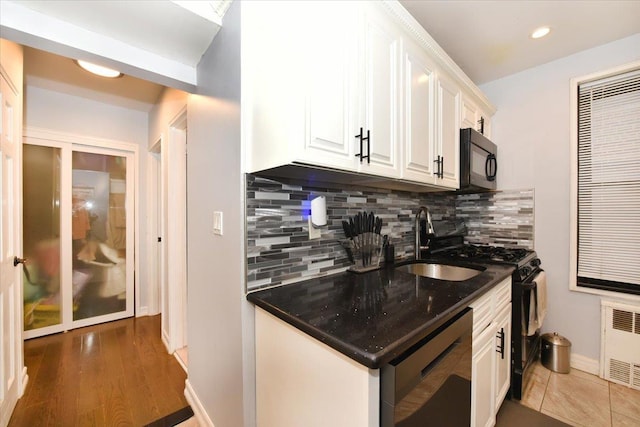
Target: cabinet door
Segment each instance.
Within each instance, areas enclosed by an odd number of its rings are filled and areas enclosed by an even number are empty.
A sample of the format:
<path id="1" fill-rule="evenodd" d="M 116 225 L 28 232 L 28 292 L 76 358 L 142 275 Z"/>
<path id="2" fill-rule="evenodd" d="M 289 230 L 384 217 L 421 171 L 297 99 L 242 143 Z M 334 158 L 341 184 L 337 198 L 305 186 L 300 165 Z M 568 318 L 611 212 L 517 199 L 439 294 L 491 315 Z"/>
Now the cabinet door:
<path id="1" fill-rule="evenodd" d="M 491 327 L 487 327 L 473 343 L 472 370 L 471 420 L 471 427 L 483 427 L 492 426 L 495 422 L 494 396 L 495 396 L 493 367 L 495 350 L 494 339 L 495 328 Z"/>
<path id="2" fill-rule="evenodd" d="M 476 105 L 467 98 L 463 96 L 462 99 L 462 108 L 461 106 L 462 117 L 461 128 L 464 129 L 469 128 L 476 129 L 477 125 L 478 109 Z"/>
<path id="3" fill-rule="evenodd" d="M 459 188 L 459 163 L 460 115 L 459 111 L 460 101 L 460 91 L 456 84 L 446 76 L 441 75 L 438 79 L 438 89 L 437 124 L 438 128 L 437 135 L 438 154 L 443 158 L 442 163 L 442 176 L 436 183 L 449 188 Z"/>
<path id="4" fill-rule="evenodd" d="M 402 175 L 403 178 L 419 182 L 434 183 L 435 177 L 434 173 L 435 167 L 434 159 L 435 125 L 434 108 L 436 103 L 435 90 L 435 68 L 423 49 L 407 39 L 402 56 L 403 66 L 403 80 L 402 84 L 404 99 L 404 149 Z"/>
<path id="5" fill-rule="evenodd" d="M 304 149 L 298 153 L 298 160 L 312 164 L 348 170 L 358 170 L 358 160 L 355 156 L 354 147 L 355 135 L 353 131 L 355 119 L 356 80 L 355 75 L 357 63 L 357 49 L 354 4 L 339 2 L 308 2 L 306 12 L 308 27 L 305 32 L 308 38 L 307 56 L 305 69 L 308 77 L 307 92 L 306 142 Z M 331 22 L 331 31 L 326 31 L 326 22 Z M 289 35 L 294 38 L 302 35 Z"/>
<path id="6" fill-rule="evenodd" d="M 497 413 L 509 389 L 510 384 L 511 362 L 511 304 L 508 304 L 497 316 L 495 320 L 496 330 L 496 351 L 495 355 L 496 363 L 495 379 L 496 383 L 495 412 Z M 503 351 L 500 351 L 500 347 L 503 347 Z M 504 339 L 500 338 L 504 335 Z"/>
<path id="7" fill-rule="evenodd" d="M 360 3 L 362 14 L 362 28 L 363 34 L 361 52 L 362 85 L 360 92 L 360 119 L 355 129 L 357 135 L 360 127 L 370 131 L 369 151 L 370 163 L 365 160 L 360 163 L 360 171 L 388 177 L 399 177 L 399 112 L 400 108 L 399 89 L 399 64 L 401 32 L 376 3 Z M 362 150 L 367 151 L 367 143 Z M 359 151 L 358 145 L 355 152 Z"/>

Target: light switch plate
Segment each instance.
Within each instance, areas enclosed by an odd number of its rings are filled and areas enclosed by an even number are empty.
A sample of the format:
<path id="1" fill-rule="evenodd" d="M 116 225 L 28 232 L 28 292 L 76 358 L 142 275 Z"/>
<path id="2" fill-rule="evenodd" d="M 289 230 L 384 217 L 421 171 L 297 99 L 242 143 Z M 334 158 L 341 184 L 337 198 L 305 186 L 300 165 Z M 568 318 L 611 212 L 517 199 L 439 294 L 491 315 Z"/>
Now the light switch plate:
<path id="1" fill-rule="evenodd" d="M 308 221 L 309 236 L 309 240 L 318 239 L 321 237 L 321 231 L 319 228 L 315 228 L 312 223 L 311 216 L 309 216 Z"/>
<path id="2" fill-rule="evenodd" d="M 214 211 L 213 218 L 213 233 L 216 235 L 223 235 L 223 213 L 220 211 Z"/>

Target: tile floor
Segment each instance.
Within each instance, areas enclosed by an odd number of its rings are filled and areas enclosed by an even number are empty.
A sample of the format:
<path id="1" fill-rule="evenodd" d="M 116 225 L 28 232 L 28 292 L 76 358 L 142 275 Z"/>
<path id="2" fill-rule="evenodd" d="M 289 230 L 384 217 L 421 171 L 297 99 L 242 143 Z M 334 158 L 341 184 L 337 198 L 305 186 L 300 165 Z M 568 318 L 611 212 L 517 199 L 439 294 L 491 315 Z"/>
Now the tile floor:
<path id="1" fill-rule="evenodd" d="M 574 369 L 568 374 L 560 374 L 551 371 L 542 366 L 539 361 L 532 368 L 532 374 L 526 382 L 522 404 L 553 417 L 573 426 L 584 427 L 613 427 L 640 426 L 640 391 L 621 385 L 609 382 L 591 374 Z"/>

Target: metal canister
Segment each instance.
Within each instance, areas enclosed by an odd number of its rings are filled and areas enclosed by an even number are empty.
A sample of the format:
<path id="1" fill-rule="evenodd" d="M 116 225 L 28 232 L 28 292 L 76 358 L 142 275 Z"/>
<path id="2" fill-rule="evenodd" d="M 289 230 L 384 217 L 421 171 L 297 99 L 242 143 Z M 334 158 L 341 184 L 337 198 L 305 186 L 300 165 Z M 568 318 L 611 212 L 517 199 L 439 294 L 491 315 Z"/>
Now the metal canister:
<path id="1" fill-rule="evenodd" d="M 571 341 L 555 332 L 552 333 L 547 333 L 541 336 L 541 363 L 547 368 L 555 372 L 562 373 L 570 373 L 570 361 Z"/>

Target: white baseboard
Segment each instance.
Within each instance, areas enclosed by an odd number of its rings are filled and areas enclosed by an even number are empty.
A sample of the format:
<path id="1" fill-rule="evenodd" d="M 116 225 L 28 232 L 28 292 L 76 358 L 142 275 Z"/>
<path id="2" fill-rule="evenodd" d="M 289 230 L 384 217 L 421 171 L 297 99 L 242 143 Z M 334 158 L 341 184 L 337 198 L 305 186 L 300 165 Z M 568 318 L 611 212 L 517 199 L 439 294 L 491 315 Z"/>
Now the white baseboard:
<path id="1" fill-rule="evenodd" d="M 178 362 L 186 374 L 188 374 L 188 368 L 187 366 L 180 356 L 177 350 L 173 354 L 174 357 Z"/>
<path id="2" fill-rule="evenodd" d="M 148 316 L 149 314 L 148 307 L 146 306 L 140 306 L 137 311 L 135 317 L 141 317 Z"/>
<path id="3" fill-rule="evenodd" d="M 571 354 L 571 359 L 570 363 L 571 367 L 594 375 L 599 375 L 600 371 L 599 360 L 590 358 L 577 354 Z"/>
<path id="4" fill-rule="evenodd" d="M 29 381 L 29 377 L 27 372 L 27 368 L 25 365 L 22 370 L 21 377 L 21 381 L 20 396 L 18 397 L 22 397 Z"/>
<path id="5" fill-rule="evenodd" d="M 201 427 L 215 427 L 198 398 L 190 383 L 189 378 L 185 382 L 185 389 L 184 394 L 186 399 L 190 405 L 198 422 Z"/>

